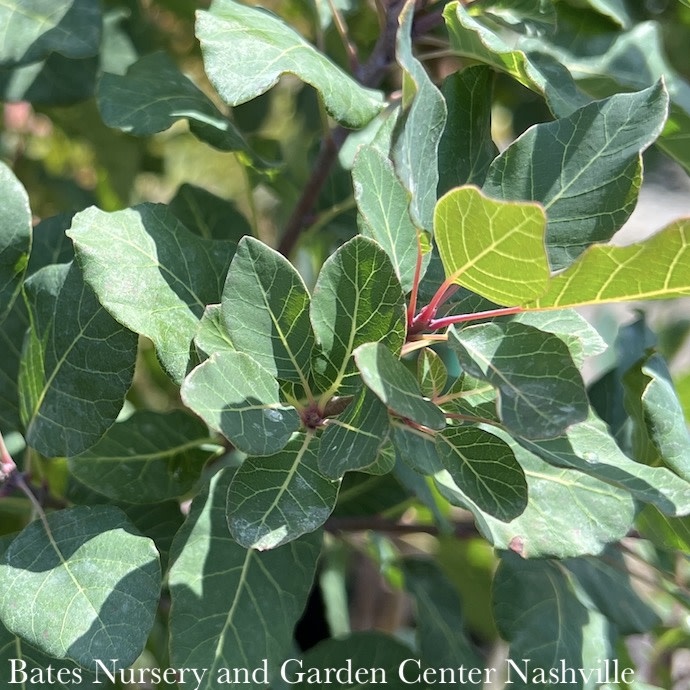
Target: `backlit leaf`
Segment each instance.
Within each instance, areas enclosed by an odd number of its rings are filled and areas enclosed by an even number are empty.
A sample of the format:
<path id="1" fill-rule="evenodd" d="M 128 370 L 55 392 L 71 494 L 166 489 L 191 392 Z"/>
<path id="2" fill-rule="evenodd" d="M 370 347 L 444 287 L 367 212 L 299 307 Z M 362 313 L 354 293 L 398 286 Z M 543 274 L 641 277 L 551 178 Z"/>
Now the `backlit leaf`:
<path id="1" fill-rule="evenodd" d="M 641 182 L 641 154 L 659 135 L 666 119 L 668 106 L 668 93 L 661 82 L 645 90 L 630 94 L 619 94 L 603 101 L 594 102 L 561 119 L 532 127 L 514 142 L 491 164 L 483 190 L 487 195 L 501 199 L 532 200 L 542 203 L 548 219 L 546 238 L 552 268 L 560 269 L 570 265 L 591 243 L 607 241 L 625 222 L 634 209 Z"/>
<path id="2" fill-rule="evenodd" d="M 487 198 L 481 191 L 474 187 L 464 187 L 452 190 L 442 197 L 436 206 L 434 224 L 435 238 L 448 282 L 461 285 L 499 304 L 514 305 L 526 301 L 543 293 L 548 284 L 549 270 L 544 244 L 546 220 L 542 208 L 534 203 L 506 203 Z"/>
<path id="3" fill-rule="evenodd" d="M 552 278 L 546 293 L 526 306 L 543 309 L 599 304 L 614 301 L 670 298 L 690 294 L 690 220 L 677 220 L 647 240 L 624 247 L 599 245 L 590 246 L 575 263 L 566 270 Z"/>
<path id="4" fill-rule="evenodd" d="M 254 98 L 274 86 L 283 73 L 292 73 L 318 90 L 329 113 L 342 124 L 352 127 L 363 127 L 382 109 L 383 103 L 379 93 L 362 87 L 279 18 L 265 10 L 241 4 L 232 0 L 214 0 L 209 11 L 198 11 L 196 33 L 202 47 L 206 72 L 223 100 L 230 105 L 238 105 Z"/>

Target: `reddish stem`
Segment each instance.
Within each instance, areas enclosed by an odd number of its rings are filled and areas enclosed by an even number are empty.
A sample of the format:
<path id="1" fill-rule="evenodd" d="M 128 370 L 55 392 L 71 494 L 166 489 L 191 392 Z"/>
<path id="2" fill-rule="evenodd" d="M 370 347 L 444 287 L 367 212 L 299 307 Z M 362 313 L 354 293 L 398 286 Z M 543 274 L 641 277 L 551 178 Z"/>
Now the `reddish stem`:
<path id="1" fill-rule="evenodd" d="M 420 231 L 417 227 L 416 231 L 417 247 L 417 255 L 412 289 L 407 314 L 407 320 L 408 328 L 409 330 L 412 326 L 417 305 L 418 292 L 421 275 L 421 269 L 423 257 L 420 236 Z"/>
<path id="2" fill-rule="evenodd" d="M 523 306 L 515 306 L 513 307 L 506 307 L 488 311 L 465 314 L 447 316 L 439 319 L 432 319 L 427 326 L 430 330 L 438 330 L 456 323 L 468 322 L 488 318 L 511 315 L 519 313 L 523 311 Z"/>

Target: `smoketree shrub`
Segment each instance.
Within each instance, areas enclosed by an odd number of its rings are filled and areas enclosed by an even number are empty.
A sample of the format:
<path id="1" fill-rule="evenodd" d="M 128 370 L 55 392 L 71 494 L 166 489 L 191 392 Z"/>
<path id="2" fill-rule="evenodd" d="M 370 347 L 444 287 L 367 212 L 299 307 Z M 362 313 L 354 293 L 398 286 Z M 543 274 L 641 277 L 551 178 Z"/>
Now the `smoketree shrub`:
<path id="1" fill-rule="evenodd" d="M 690 548 L 690 377 L 672 363 L 688 328 L 680 318 L 654 335 L 644 319 L 644 302 L 690 295 L 690 220 L 678 219 L 648 239 L 626 246 L 609 243 L 636 206 L 645 159 L 672 159 L 678 171 L 690 172 L 690 86 L 676 69 L 690 30 L 690 9 L 678 2 L 649 17 L 638 3 L 619 1 L 273 2 L 280 14 L 231 0 L 150 3 L 14 0 L 1 7 L 0 81 L 5 117 L 0 185 L 0 426 L 3 433 L 0 511 L 0 674 L 35 687 L 116 686 L 138 679 L 208 689 L 242 682 L 230 671 L 247 670 L 246 686 L 285 688 L 299 668 L 383 668 L 394 687 L 426 686 L 420 669 L 495 669 L 496 675 L 469 674 L 461 682 L 477 688 L 511 670 L 512 687 L 669 687 L 688 634 L 688 552 Z M 393 595 L 411 600 L 411 613 L 368 633 L 353 621 L 352 592 L 381 585 L 363 579 L 362 561 L 373 562 Z M 575 308 L 631 301 L 640 303 L 640 317 L 604 339 Z M 314 587 L 320 588 L 330 638 L 309 649 L 294 631 Z M 582 367 L 608 348 L 607 369 L 585 384 Z M 352 680 L 303 677 L 299 684 L 349 685 Z"/>

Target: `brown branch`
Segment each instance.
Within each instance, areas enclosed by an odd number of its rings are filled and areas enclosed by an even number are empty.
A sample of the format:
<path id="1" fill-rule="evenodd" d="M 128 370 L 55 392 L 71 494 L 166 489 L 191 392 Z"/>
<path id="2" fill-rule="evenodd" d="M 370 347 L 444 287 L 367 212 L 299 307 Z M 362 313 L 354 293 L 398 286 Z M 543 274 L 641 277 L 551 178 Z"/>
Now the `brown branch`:
<path id="1" fill-rule="evenodd" d="M 444 536 L 447 532 L 435 525 L 411 523 L 404 523 L 376 516 L 366 516 L 364 517 L 330 517 L 325 524 L 325 529 L 329 532 L 337 534 L 347 532 L 375 531 L 401 535 L 425 533 L 434 536 Z M 459 539 L 465 539 L 480 536 L 474 524 L 470 522 L 452 523 L 453 528 L 452 535 Z"/>
<path id="2" fill-rule="evenodd" d="M 301 234 L 312 222 L 312 209 L 336 159 L 342 145 L 350 131 L 340 126 L 333 129 L 323 140 L 319 154 L 314 164 L 311 175 L 303 191 L 284 228 L 278 251 L 287 257 L 292 252 Z M 399 16 L 404 4 L 404 0 L 393 0 L 387 8 L 385 25 L 368 60 L 358 68 L 354 76 L 365 87 L 374 88 L 382 82 L 395 57 L 395 42 Z"/>

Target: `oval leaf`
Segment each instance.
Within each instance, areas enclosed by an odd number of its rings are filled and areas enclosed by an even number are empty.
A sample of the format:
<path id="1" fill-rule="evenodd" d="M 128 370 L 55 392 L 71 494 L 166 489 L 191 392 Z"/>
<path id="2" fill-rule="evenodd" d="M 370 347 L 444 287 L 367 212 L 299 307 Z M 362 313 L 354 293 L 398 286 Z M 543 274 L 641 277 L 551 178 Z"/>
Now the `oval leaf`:
<path id="1" fill-rule="evenodd" d="M 318 440 L 311 434 L 305 434 L 292 440 L 282 452 L 270 457 L 251 457 L 246 459 L 236 473 L 229 488 L 227 498 L 227 515 L 229 528 L 234 538 L 243 546 L 260 550 L 271 549 L 293 540 L 320 527 L 332 512 L 337 498 L 340 482 L 326 479 L 318 472 L 317 461 Z"/>
<path id="2" fill-rule="evenodd" d="M 293 432 L 299 428 L 301 421 L 298 412 L 292 407 L 281 404 L 278 383 L 274 377 L 247 354 L 238 352 L 217 352 L 193 371 L 182 384 L 181 395 L 184 403 L 198 414 L 210 427 L 218 430 L 240 450 L 251 455 L 270 455 L 284 448 Z"/>
<path id="3" fill-rule="evenodd" d="M 141 652 L 152 627 L 160 593 L 161 577 L 158 553 L 150 539 L 138 535 L 120 509 L 108 506 L 68 508 L 48 515 L 44 522 L 38 519 L 24 529 L 8 548 L 0 565 L 0 578 L 4 585 L 0 598 L 0 617 L 7 628 L 52 657 L 72 659 L 88 669 L 95 669 L 95 659 L 114 660 L 117 667 L 124 668 L 133 663 Z"/>
<path id="4" fill-rule="evenodd" d="M 542 294 L 548 286 L 549 268 L 544 243 L 546 221 L 543 209 L 536 204 L 503 202 L 489 199 L 476 188 L 470 186 L 452 190 L 441 198 L 436 207 L 434 221 L 434 234 L 448 282 L 461 285 L 498 304 L 509 305 L 521 304 Z"/>
<path id="5" fill-rule="evenodd" d="M 362 87 L 279 18 L 265 10 L 247 6 L 232 0 L 214 0 L 209 11 L 199 11 L 197 17 L 196 34 L 201 44 L 206 72 L 223 100 L 230 105 L 238 105 L 257 97 L 275 85 L 282 74 L 291 72 L 318 90 L 329 113 L 342 124 L 352 127 L 362 127 L 377 115 L 384 105 L 379 93 Z"/>

